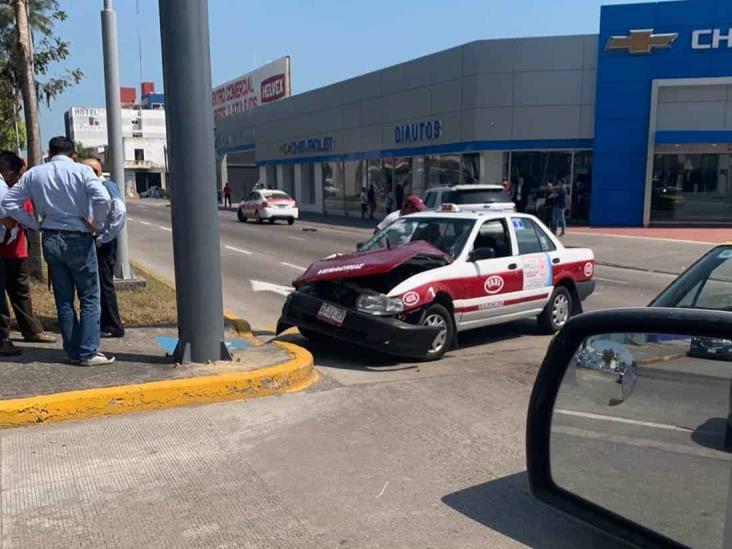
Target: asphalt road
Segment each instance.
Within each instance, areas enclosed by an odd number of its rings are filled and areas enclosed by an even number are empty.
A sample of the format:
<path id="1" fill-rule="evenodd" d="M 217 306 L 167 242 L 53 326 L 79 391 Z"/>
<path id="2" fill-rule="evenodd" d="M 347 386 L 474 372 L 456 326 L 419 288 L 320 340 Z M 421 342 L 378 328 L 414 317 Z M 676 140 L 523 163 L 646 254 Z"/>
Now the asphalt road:
<path id="1" fill-rule="evenodd" d="M 344 346 L 312 349 L 322 379 L 307 391 L 292 395 L 1 432 L 3 483 L 3 546 L 46 547 L 51 539 L 59 546 L 290 547 L 616 547 L 617 542 L 536 502 L 529 493 L 525 469 L 524 438 L 528 398 L 549 338 L 539 334 L 534 321 L 528 320 L 461 334 L 461 346 L 436 363 L 398 362 L 389 357 Z M 276 323 L 286 287 L 311 261 L 337 251 L 350 251 L 369 231 L 297 222 L 294 226 L 240 224 L 229 211 L 219 213 L 225 306 L 263 329 Z M 566 453 L 566 470 L 594 486 L 605 478 L 602 457 L 619 454 L 620 466 L 649 448 L 691 448 L 686 467 L 703 467 L 706 450 L 719 458 L 721 451 L 688 442 L 689 432 L 660 433 L 647 426 L 566 414 L 555 426 Z M 169 209 L 162 202 L 129 202 L 130 256 L 161 274 L 173 278 Z M 646 304 L 673 277 L 624 269 L 597 267 L 598 291 L 585 303 L 588 309 Z M 662 409 L 650 405 L 663 386 L 643 382 L 644 389 L 625 413 L 657 420 Z M 569 402 L 566 409 L 608 415 L 621 413 L 583 402 Z M 623 492 L 614 491 L 604 501 L 612 505 Z M 717 405 L 712 415 L 719 417 L 725 410 Z M 300 336 L 286 336 L 308 346 Z"/>

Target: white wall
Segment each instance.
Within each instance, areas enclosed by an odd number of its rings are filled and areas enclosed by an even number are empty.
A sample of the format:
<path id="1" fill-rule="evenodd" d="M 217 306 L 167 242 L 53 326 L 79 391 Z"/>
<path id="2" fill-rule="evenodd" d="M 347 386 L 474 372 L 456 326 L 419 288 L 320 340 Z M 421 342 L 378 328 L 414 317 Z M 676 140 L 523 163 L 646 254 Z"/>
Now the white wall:
<path id="1" fill-rule="evenodd" d="M 123 138 L 124 158 L 127 167 L 131 163 L 135 163 L 135 149 L 144 149 L 144 162 L 140 167 L 146 167 L 165 169 L 165 153 L 166 139 L 136 138 L 128 137 L 130 138 Z"/>

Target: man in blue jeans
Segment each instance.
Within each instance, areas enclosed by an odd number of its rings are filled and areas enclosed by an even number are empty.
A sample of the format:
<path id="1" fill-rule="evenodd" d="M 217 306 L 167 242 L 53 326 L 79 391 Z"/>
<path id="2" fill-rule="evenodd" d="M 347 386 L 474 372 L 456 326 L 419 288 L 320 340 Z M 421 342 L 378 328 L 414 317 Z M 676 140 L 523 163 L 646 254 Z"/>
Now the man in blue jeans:
<path id="1" fill-rule="evenodd" d="M 556 187 L 554 187 L 553 194 L 554 200 L 552 208 L 552 231 L 555 235 L 557 231 L 561 227 L 561 232 L 558 236 L 564 236 L 566 231 L 566 209 L 568 197 L 568 191 L 566 183 L 562 178 Z"/>
<path id="2" fill-rule="evenodd" d="M 110 364 L 115 360 L 99 352 L 100 332 L 100 291 L 95 242 L 93 232 L 105 222 L 110 204 L 110 196 L 100 180 L 87 165 L 74 163 L 75 147 L 73 141 L 61 136 L 51 139 L 49 145 L 50 161 L 27 171 L 16 185 L 10 190 L 1 202 L 6 214 L 28 228 L 43 231 L 42 243 L 44 256 L 49 268 L 64 349 L 72 362 L 87 366 Z M 31 199 L 41 222 L 24 210 L 23 205 L 27 199 Z M 79 318 L 74 307 L 74 294 L 78 296 L 80 307 Z"/>

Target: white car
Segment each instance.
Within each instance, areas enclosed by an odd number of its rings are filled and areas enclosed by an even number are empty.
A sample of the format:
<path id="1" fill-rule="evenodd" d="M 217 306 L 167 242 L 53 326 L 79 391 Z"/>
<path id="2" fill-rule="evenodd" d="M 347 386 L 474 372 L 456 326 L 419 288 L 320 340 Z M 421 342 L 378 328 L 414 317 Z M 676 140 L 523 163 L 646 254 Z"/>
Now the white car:
<path id="1" fill-rule="evenodd" d="M 515 211 L 515 205 L 508 194 L 501 185 L 475 184 L 464 184 L 466 185 L 443 186 L 430 189 L 424 194 L 423 201 L 426 207 L 431 210 L 437 210 L 445 203 L 458 205 L 461 211 L 503 211 L 510 212 Z"/>
<path id="2" fill-rule="evenodd" d="M 355 253 L 334 255 L 315 262 L 294 283 L 295 291 L 289 294 L 276 333 L 295 325 L 310 340 L 334 338 L 396 355 L 431 360 L 439 359 L 456 340 L 456 332 L 527 318 L 536 318 L 547 333 L 558 331 L 571 316 L 582 311 L 581 302 L 593 292 L 594 255 L 590 249 L 567 248 L 534 216 L 509 212 L 462 212 L 455 205 L 445 205 L 440 212 L 427 211 L 402 217 L 376 234 Z"/>
<path id="3" fill-rule="evenodd" d="M 272 223 L 278 220 L 286 220 L 291 226 L 298 217 L 299 211 L 296 202 L 285 192 L 278 190 L 259 189 L 252 191 L 247 199 L 240 202 L 237 213 L 237 216 L 240 222 L 245 222 L 250 219 L 254 220 L 258 223 L 262 223 L 265 219 Z"/>

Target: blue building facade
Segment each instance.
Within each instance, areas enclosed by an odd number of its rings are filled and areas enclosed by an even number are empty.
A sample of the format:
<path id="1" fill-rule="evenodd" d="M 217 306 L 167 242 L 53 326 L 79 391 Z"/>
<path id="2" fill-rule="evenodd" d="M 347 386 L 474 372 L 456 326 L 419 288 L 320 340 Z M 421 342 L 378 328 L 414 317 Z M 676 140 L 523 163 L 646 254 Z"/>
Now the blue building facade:
<path id="1" fill-rule="evenodd" d="M 729 181 L 732 131 L 732 0 L 689 0 L 685 1 L 608 6 L 602 7 L 598 51 L 595 123 L 593 153 L 593 180 L 590 223 L 599 226 L 636 226 L 660 223 L 701 223 L 732 222 L 732 188 Z"/>

